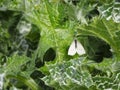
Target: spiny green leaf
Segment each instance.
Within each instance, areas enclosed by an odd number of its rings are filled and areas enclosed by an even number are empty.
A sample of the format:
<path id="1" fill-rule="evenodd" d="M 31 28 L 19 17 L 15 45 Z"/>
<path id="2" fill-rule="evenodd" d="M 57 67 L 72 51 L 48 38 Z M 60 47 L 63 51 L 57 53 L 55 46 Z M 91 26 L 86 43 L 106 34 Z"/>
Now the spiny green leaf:
<path id="1" fill-rule="evenodd" d="M 120 47 L 119 43 L 120 45 L 120 40 L 118 35 L 117 34 L 120 30 L 120 25 L 119 23 L 115 23 L 113 20 L 109 20 L 97 18 L 94 18 L 93 22 L 87 26 L 88 25 L 83 25 L 78 27 L 79 31 L 78 29 L 79 35 L 86 35 L 95 36 L 99 38 L 104 40 L 105 41 L 110 45 L 117 56 L 119 56 L 120 54 L 119 55 L 120 51 Z"/>
<path id="2" fill-rule="evenodd" d="M 98 8 L 99 11 L 102 17 L 104 17 L 108 20 L 113 19 L 115 22 L 120 23 L 120 3 L 118 2 L 113 2 L 115 3 L 106 4 L 99 7 Z"/>
<path id="3" fill-rule="evenodd" d="M 110 77 L 101 77 L 99 76 L 93 77 L 93 80 L 97 87 L 98 88 L 101 90 L 108 89 L 115 90 L 119 90 L 120 88 L 119 84 L 120 80 L 120 73 L 115 74 L 114 76 Z"/>
<path id="4" fill-rule="evenodd" d="M 13 75 L 21 72 L 21 66 L 27 62 L 30 61 L 30 58 L 29 58 L 25 56 L 19 56 L 15 54 L 16 55 L 12 55 L 14 56 L 8 58 L 7 60 L 6 67 L 4 69 L 7 74 L 13 74 Z"/>
<path id="5" fill-rule="evenodd" d="M 35 24 L 40 28 L 41 32 L 41 37 L 39 42 L 39 46 L 37 51 L 38 53 L 38 57 L 40 57 L 43 62 L 43 57 L 45 53 L 49 48 L 53 48 L 56 52 L 56 60 L 59 60 L 60 61 L 64 59 L 62 58 L 67 56 L 67 49 L 71 42 L 72 42 L 74 29 L 73 27 L 75 26 L 75 22 L 69 21 L 65 23 L 65 25 L 58 27 L 57 27 L 59 24 L 59 20 L 61 20 L 61 17 L 58 15 L 62 15 L 59 13 L 59 9 L 61 9 L 61 13 L 65 14 L 65 8 L 60 8 L 61 6 L 60 7 L 59 3 L 50 3 L 46 0 L 43 0 L 41 3 L 38 11 L 36 10 L 32 12 L 29 14 L 27 14 L 28 18 L 28 20 L 32 20 L 30 21 Z M 65 7 L 65 5 L 63 6 Z"/>
<path id="6" fill-rule="evenodd" d="M 52 65 L 47 65 L 47 66 L 49 70 L 50 74 L 44 77 L 42 80 L 44 80 L 46 84 L 54 87 L 57 89 L 59 88 L 59 90 L 63 89 L 64 90 L 78 90 L 79 87 L 79 90 L 81 86 L 87 87 L 86 88 L 86 89 L 93 85 L 93 80 L 92 82 L 91 76 L 88 72 L 87 70 L 82 70 L 81 64 L 82 66 L 82 60 L 85 58 L 81 58 L 76 60 L 71 60 L 67 62 L 60 63 L 56 63 Z"/>

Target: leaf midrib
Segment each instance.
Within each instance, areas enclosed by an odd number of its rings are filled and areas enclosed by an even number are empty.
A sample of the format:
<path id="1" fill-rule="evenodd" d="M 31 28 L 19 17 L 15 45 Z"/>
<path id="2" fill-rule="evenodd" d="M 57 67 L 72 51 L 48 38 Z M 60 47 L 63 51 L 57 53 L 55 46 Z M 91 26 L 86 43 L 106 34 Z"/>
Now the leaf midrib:
<path id="1" fill-rule="evenodd" d="M 56 50 L 56 51 L 58 55 L 57 54 L 58 60 L 59 62 L 61 59 L 60 55 L 59 54 L 59 46 L 57 42 L 55 29 L 50 17 L 50 14 L 48 10 L 49 9 L 47 5 L 47 1 L 45 0 L 44 0 L 46 9 L 48 16 L 51 26 L 50 30 L 52 30 L 54 39 Z"/>

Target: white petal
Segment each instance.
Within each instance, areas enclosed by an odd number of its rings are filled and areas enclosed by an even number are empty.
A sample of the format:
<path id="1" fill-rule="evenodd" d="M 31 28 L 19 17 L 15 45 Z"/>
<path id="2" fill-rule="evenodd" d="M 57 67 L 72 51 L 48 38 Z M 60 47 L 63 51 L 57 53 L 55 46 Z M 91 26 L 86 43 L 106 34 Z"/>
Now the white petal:
<path id="1" fill-rule="evenodd" d="M 85 54 L 85 51 L 81 43 L 77 41 L 76 45 L 77 43 L 76 47 L 77 45 L 76 50 L 79 55 L 81 55 Z"/>
<path id="2" fill-rule="evenodd" d="M 68 55 L 72 56 L 75 55 L 77 51 L 76 50 L 75 43 L 75 39 L 70 46 L 68 51 Z"/>

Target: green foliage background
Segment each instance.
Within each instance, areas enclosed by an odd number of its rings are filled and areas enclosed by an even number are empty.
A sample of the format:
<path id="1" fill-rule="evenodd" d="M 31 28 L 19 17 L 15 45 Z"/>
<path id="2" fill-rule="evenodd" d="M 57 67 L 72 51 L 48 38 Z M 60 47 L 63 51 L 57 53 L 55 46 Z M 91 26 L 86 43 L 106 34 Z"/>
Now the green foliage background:
<path id="1" fill-rule="evenodd" d="M 119 0 L 76 0 L 78 1 L 70 0 L 1 0 L 0 3 L 0 68 L 1 66 L 0 72 L 5 73 L 3 90 L 14 90 L 15 88 L 18 90 L 109 90 L 120 90 L 120 85 L 119 87 L 120 79 L 120 65 L 119 67 L 120 59 L 120 4 Z M 81 42 L 84 47 L 86 51 L 85 55 L 78 56 L 77 54 L 73 56 L 68 56 L 68 49 L 70 45 L 74 38 L 77 38 Z M 100 56 L 96 58 L 96 52 L 102 52 Z M 106 50 L 108 45 L 112 51 L 111 54 L 110 50 Z M 89 37 L 93 37 L 91 41 L 89 41 Z M 97 63 L 101 57 L 101 62 Z M 107 57 L 110 53 L 110 57 L 108 59 Z"/>

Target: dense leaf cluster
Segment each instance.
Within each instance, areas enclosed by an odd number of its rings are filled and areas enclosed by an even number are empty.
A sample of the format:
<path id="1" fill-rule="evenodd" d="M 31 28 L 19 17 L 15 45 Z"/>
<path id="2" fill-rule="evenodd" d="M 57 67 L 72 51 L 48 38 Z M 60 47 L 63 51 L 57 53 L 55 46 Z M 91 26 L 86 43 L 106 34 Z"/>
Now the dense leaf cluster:
<path id="1" fill-rule="evenodd" d="M 120 58 L 120 4 L 119 0 L 1 0 L 0 3 L 0 70 L 1 74 L 4 73 L 3 90 L 64 90 L 119 90 L 120 88 L 119 84 L 120 80 L 120 66 L 119 68 Z M 84 48 L 86 53 L 80 56 L 76 54 L 73 56 L 68 56 L 68 50 L 71 43 L 76 39 L 82 44 Z"/>

